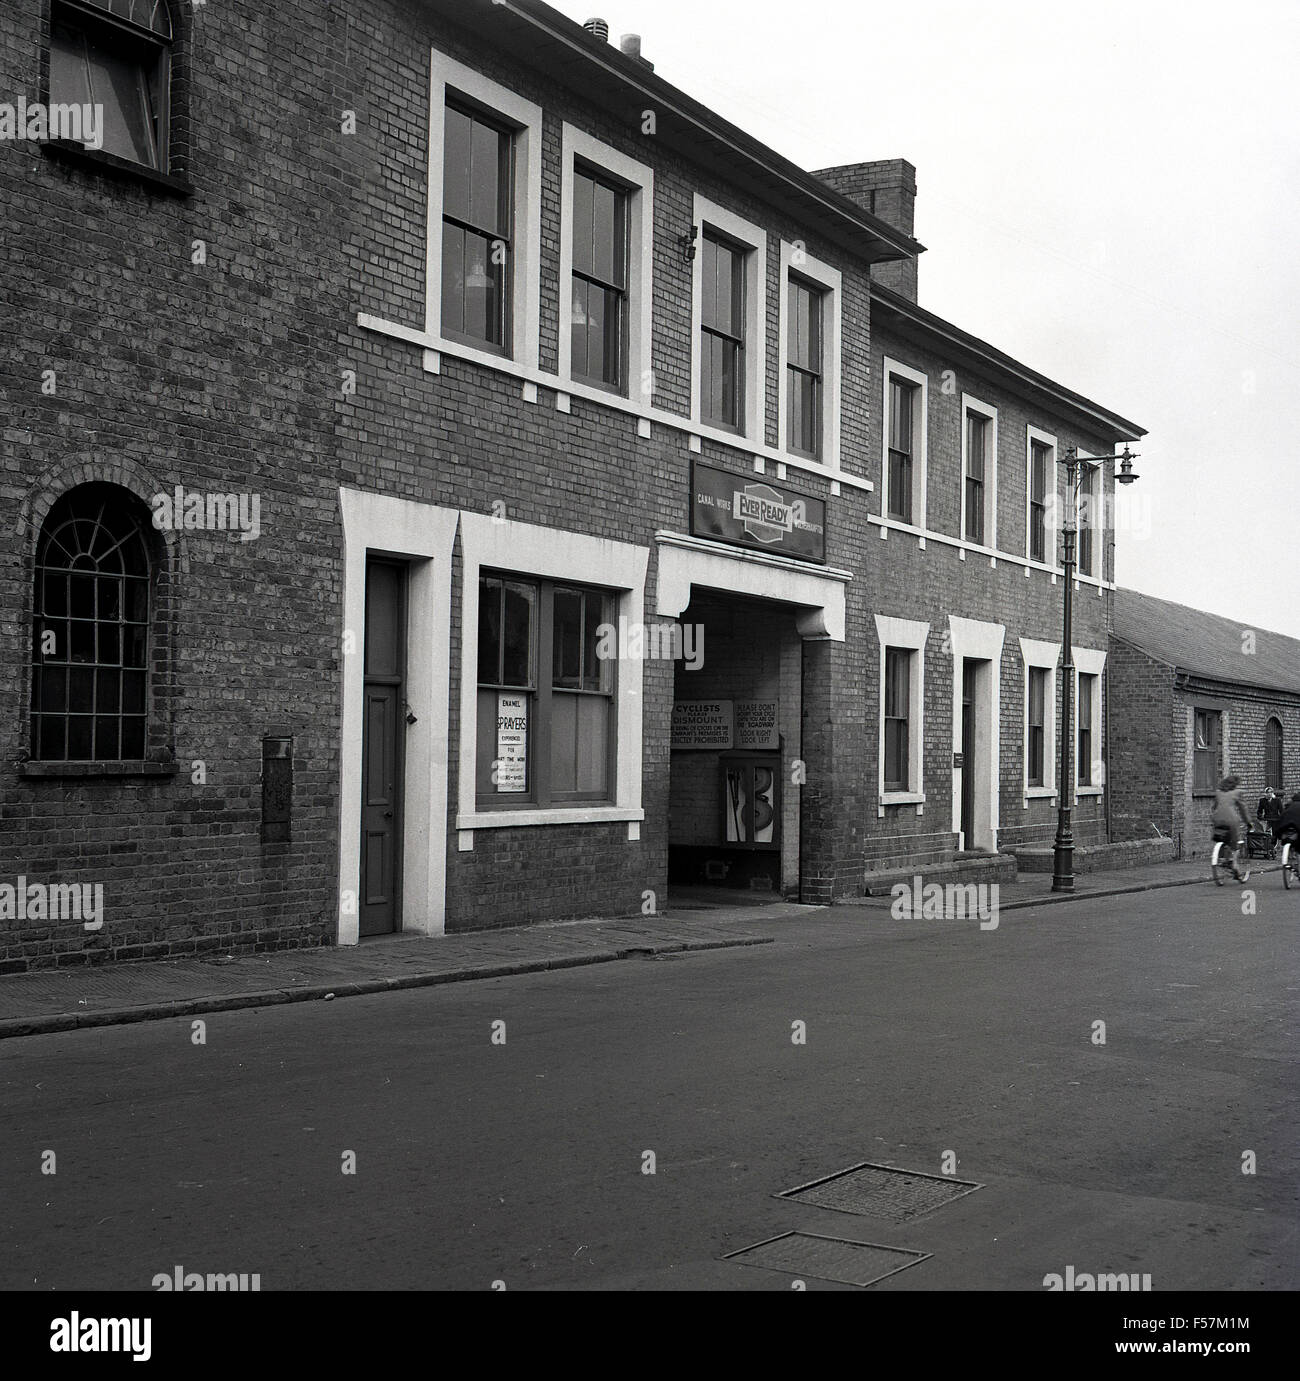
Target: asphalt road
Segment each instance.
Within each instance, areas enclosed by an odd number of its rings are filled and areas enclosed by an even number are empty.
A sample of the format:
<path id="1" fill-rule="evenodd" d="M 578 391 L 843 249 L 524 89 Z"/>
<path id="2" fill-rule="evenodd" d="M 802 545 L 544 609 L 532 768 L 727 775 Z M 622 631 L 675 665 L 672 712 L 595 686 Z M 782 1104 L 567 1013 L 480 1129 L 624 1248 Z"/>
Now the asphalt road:
<path id="1" fill-rule="evenodd" d="M 721 1289 L 790 1289 L 793 1277 L 718 1258 L 791 1229 L 931 1252 L 930 1258 L 874 1286 L 873 1290 L 1040 1289 L 1049 1272 L 1149 1272 L 1154 1289 L 1294 1289 L 1300 1282 L 1297 1019 L 1300 894 L 1283 892 L 1276 875 L 1258 880 L 1258 915 L 1242 916 L 1239 892 L 1193 886 L 1005 914 L 995 931 L 972 922 L 894 921 L 883 908 L 847 908 L 769 925 L 777 943 L 336 1001 L 212 1014 L 199 1046 L 186 1019 L 6 1041 L 0 1053 L 0 1287 L 8 1289 L 146 1289 L 159 1272 L 257 1272 L 262 1289 Z M 959 1175 L 984 1187 L 925 1217 L 901 1224 L 801 1205 L 772 1195 L 866 1160 L 939 1174 L 950 1149 Z M 792 1042 L 793 1022 L 806 1022 L 806 1045 Z"/>

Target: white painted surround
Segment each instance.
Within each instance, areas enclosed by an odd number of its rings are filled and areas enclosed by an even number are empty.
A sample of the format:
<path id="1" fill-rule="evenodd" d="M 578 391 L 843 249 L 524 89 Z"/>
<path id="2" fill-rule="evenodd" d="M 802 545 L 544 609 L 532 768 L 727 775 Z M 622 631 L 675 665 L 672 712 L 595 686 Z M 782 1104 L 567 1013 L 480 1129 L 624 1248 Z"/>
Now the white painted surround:
<path id="1" fill-rule="evenodd" d="M 643 622 L 644 587 L 650 549 L 573 532 L 462 511 L 460 528 L 462 560 L 462 629 L 477 630 L 479 570 L 484 568 L 603 586 L 618 593 L 616 615 L 635 625 Z M 616 724 L 616 791 L 613 805 L 527 806 L 511 810 L 479 810 L 476 797 L 477 709 L 477 664 L 475 647 L 463 638 L 459 673 L 461 706 L 457 811 L 458 847 L 463 853 L 472 850 L 475 829 L 613 821 L 628 822 L 628 839 L 637 839 L 644 814 L 641 798 L 643 732 L 643 662 L 638 658 L 621 659 L 618 668 Z"/>
<path id="2" fill-rule="evenodd" d="M 367 554 L 376 553 L 408 559 L 406 696 L 417 721 L 406 730 L 403 804 L 402 929 L 432 935 L 443 934 L 445 923 L 447 777 L 451 580 L 453 547 L 459 515 L 456 511 L 383 495 L 341 488 L 339 495 L 345 546 L 339 854 L 338 944 L 353 945 L 359 941 L 360 833 L 364 689 L 365 584 Z"/>
<path id="3" fill-rule="evenodd" d="M 796 615 L 796 626 L 801 638 L 845 641 L 845 585 L 853 578 L 849 572 L 801 563 L 790 558 L 722 546 L 717 543 L 661 530 L 656 535 L 658 558 L 656 613 L 677 619 L 689 604 L 695 587 L 748 595 L 803 607 Z"/>
<path id="4" fill-rule="evenodd" d="M 983 822 L 987 836 L 974 842 L 978 846 L 996 849 L 999 825 L 1000 715 L 1001 658 L 1005 626 L 949 615 L 949 632 L 953 662 L 953 697 L 952 714 L 953 752 L 960 751 L 962 704 L 962 663 L 965 658 L 990 661 L 991 673 L 987 679 L 987 713 L 979 716 L 977 704 L 976 736 L 977 748 L 986 767 L 987 791 L 975 801 L 976 830 Z M 961 769 L 952 768 L 952 831 L 957 834 L 961 826 Z M 964 847 L 974 847 L 968 839 Z"/>

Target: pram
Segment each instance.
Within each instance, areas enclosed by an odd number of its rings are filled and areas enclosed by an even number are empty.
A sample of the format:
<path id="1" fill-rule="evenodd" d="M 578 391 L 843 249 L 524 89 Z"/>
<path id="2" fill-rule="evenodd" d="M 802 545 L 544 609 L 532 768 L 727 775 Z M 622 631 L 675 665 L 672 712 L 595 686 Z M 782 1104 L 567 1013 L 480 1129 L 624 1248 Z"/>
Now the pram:
<path id="1" fill-rule="evenodd" d="M 1246 841 L 1248 858 L 1274 859 L 1280 842 L 1278 823 L 1283 813 L 1284 805 L 1282 798 L 1270 788 L 1258 803 L 1256 814 L 1259 824 L 1249 829 Z"/>
<path id="2" fill-rule="evenodd" d="M 1246 842 L 1247 848 L 1247 857 L 1253 859 L 1274 859 L 1277 848 L 1277 841 L 1272 830 L 1268 827 L 1250 828 L 1247 834 Z"/>

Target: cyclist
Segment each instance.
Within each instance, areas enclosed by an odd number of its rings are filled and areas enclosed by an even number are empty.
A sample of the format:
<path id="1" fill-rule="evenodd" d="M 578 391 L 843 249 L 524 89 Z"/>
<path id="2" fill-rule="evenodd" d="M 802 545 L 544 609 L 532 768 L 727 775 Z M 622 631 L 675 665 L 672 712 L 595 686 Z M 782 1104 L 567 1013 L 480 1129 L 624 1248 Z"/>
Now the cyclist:
<path id="1" fill-rule="evenodd" d="M 1215 795 L 1211 818 L 1215 834 L 1225 834 L 1231 851 L 1230 858 L 1234 879 L 1244 881 L 1249 875 L 1239 869 L 1237 861 L 1237 848 L 1250 828 L 1250 818 L 1242 798 L 1240 777 L 1229 775 L 1222 780 Z"/>

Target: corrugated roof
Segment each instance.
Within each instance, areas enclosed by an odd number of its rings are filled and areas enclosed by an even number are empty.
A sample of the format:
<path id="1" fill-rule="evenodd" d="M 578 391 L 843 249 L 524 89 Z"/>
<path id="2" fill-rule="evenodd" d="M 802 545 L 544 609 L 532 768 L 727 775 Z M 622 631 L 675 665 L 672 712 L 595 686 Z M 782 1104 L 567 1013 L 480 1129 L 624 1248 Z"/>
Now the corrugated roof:
<path id="1" fill-rule="evenodd" d="M 1127 589 L 1115 590 L 1114 633 L 1162 662 L 1197 677 L 1300 694 L 1300 640 L 1259 628 L 1243 620 L 1229 619 Z"/>

